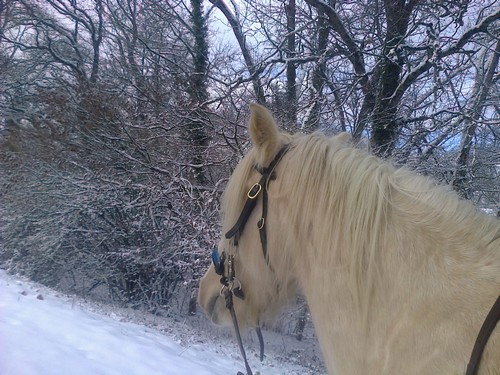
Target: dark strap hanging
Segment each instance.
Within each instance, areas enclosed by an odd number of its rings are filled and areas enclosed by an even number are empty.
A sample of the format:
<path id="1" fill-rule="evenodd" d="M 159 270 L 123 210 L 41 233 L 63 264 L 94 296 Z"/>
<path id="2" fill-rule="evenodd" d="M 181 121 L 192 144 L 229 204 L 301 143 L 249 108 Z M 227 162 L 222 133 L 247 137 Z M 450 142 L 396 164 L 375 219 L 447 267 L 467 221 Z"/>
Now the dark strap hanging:
<path id="1" fill-rule="evenodd" d="M 234 309 L 233 302 L 233 291 L 228 288 L 225 288 L 224 295 L 226 303 L 226 307 L 230 312 L 236 337 L 239 347 L 246 369 L 247 375 L 253 375 L 247 359 L 246 354 L 244 349 L 237 319 Z M 238 372 L 238 375 L 244 375 L 240 372 Z"/>
<path id="2" fill-rule="evenodd" d="M 491 334 L 495 328 L 500 319 L 500 294 L 496 301 L 491 309 L 488 314 L 480 330 L 477 338 L 475 342 L 469 363 L 467 367 L 466 375 L 476 375 L 479 367 L 480 362 L 483 352 Z"/>
<path id="3" fill-rule="evenodd" d="M 260 353 L 259 358 L 261 362 L 263 361 L 264 357 L 264 342 L 260 326 L 257 326 L 255 329 L 259 341 Z"/>

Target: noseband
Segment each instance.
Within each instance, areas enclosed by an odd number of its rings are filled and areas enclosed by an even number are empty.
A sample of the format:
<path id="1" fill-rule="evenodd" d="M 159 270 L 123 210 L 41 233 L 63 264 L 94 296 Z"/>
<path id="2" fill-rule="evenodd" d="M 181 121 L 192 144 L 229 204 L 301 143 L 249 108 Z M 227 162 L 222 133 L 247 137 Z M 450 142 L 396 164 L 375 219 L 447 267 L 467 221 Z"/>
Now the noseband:
<path id="1" fill-rule="evenodd" d="M 260 180 L 251 187 L 246 196 L 246 201 L 240 215 L 235 224 L 225 235 L 226 239 L 234 239 L 234 245 L 238 247 L 238 241 L 252 212 L 255 207 L 260 195 L 262 195 L 262 214 L 257 224 L 258 228 L 264 257 L 268 266 L 272 269 L 269 260 L 267 249 L 266 221 L 268 206 L 268 189 L 269 181 L 276 178 L 274 170 L 289 148 L 289 144 L 285 144 L 278 152 L 268 167 L 255 166 L 256 170 L 261 174 Z M 234 254 L 228 255 L 223 251 L 219 257 L 218 248 L 214 248 L 212 255 L 212 259 L 216 273 L 221 276 L 220 281 L 222 285 L 220 295 L 224 297 L 226 303 L 226 307 L 230 313 L 239 347 L 246 367 L 247 375 L 253 375 L 248 363 L 242 342 L 239 328 L 233 304 L 233 295 L 241 299 L 245 298 L 242 288 L 241 282 L 236 278 L 234 264 Z M 262 362 L 264 355 L 264 344 L 260 327 L 256 326 L 256 332 L 259 340 L 260 348 L 260 359 Z M 237 375 L 243 375 L 240 371 Z"/>

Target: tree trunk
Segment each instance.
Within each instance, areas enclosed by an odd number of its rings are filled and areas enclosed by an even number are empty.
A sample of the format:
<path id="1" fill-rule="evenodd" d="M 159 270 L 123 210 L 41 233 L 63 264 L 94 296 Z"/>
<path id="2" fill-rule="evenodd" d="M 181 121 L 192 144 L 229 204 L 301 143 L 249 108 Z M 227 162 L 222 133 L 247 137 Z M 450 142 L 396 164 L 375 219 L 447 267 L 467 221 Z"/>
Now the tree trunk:
<path id="1" fill-rule="evenodd" d="M 452 183 L 454 189 L 460 193 L 465 198 L 471 198 L 472 192 L 469 187 L 469 183 L 468 166 L 474 138 L 477 127 L 484 108 L 488 93 L 493 81 L 495 71 L 498 65 L 500 53 L 500 39 L 496 44 L 495 49 L 490 58 L 483 77 L 476 78 L 474 90 L 474 99 L 473 104 L 469 111 L 465 119 L 465 128 L 462 134 L 462 138 L 459 156 L 458 156 L 454 179 Z M 481 71 L 476 74 L 480 75 Z"/>
<path id="2" fill-rule="evenodd" d="M 318 61 L 312 74 L 312 80 L 313 94 L 312 103 L 309 111 L 309 115 L 304 124 L 304 131 L 309 132 L 315 131 L 319 128 L 321 116 L 322 103 L 324 99 L 323 91 L 326 84 L 326 56 L 325 56 L 327 48 L 329 35 L 329 28 L 327 27 L 325 15 L 322 9 L 318 8 L 317 35 L 317 49 L 316 54 L 318 57 Z"/>
<path id="3" fill-rule="evenodd" d="M 102 43 L 103 37 L 103 17 L 104 9 L 103 5 L 102 0 L 96 0 L 95 4 L 95 8 L 98 16 L 98 24 L 94 26 L 94 31 L 91 36 L 92 40 L 93 52 L 92 66 L 90 78 L 90 82 L 94 83 L 98 81 L 99 70 L 100 62 L 100 48 Z"/>
<path id="4" fill-rule="evenodd" d="M 289 0 L 289 3 L 285 7 L 287 22 L 287 49 L 286 54 L 287 58 L 286 73 L 287 80 L 286 85 L 286 95 L 288 111 L 286 113 L 288 124 L 291 128 L 295 129 L 297 122 L 297 94 L 296 79 L 297 75 L 296 68 L 296 64 L 289 60 L 292 59 L 296 56 L 296 37 L 295 33 L 296 25 L 296 0 Z"/>
<path id="5" fill-rule="evenodd" d="M 399 105 L 399 101 L 395 101 L 393 97 L 400 83 L 403 64 L 403 60 L 401 55 L 399 46 L 404 39 L 407 32 L 412 6 L 398 0 L 384 0 L 384 7 L 386 16 L 387 28 L 384 47 L 382 56 L 380 57 L 379 68 L 374 74 L 373 78 L 377 80 L 371 86 L 376 89 L 375 100 L 373 105 L 372 122 L 372 136 L 370 141 L 373 151 L 377 154 L 381 156 L 387 157 L 391 155 L 394 149 L 400 127 L 396 119 L 396 113 Z"/>
<path id="6" fill-rule="evenodd" d="M 207 183 L 206 172 L 204 166 L 205 154 L 208 143 L 208 137 L 204 125 L 204 121 L 206 106 L 205 102 L 208 98 L 207 85 L 206 81 L 208 73 L 208 49 L 206 19 L 203 13 L 203 0 L 191 0 L 192 11 L 191 16 L 191 21 L 194 39 L 193 54 L 193 71 L 190 81 L 190 93 L 193 110 L 188 121 L 188 130 L 193 149 L 192 160 L 192 166 L 197 183 L 203 185 Z"/>
<path id="7" fill-rule="evenodd" d="M 223 13 L 231 27 L 238 43 L 246 64 L 248 70 L 250 74 L 256 98 L 258 103 L 265 105 L 266 103 L 264 92 L 260 79 L 260 72 L 255 65 L 242 30 L 240 23 L 227 6 L 222 0 L 208 0 Z"/>

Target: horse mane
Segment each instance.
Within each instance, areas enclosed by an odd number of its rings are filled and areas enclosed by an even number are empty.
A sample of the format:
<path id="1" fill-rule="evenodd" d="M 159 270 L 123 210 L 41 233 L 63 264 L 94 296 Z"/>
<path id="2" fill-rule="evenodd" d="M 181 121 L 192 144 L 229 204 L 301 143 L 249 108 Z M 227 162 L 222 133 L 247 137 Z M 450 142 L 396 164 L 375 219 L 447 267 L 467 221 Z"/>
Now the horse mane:
<path id="1" fill-rule="evenodd" d="M 331 264 L 343 264 L 350 268 L 352 290 L 358 303 L 367 308 L 373 286 L 381 270 L 381 259 L 397 240 L 400 244 L 411 231 L 413 237 L 423 233 L 437 246 L 433 250 L 425 246 L 409 249 L 399 249 L 426 252 L 415 256 L 429 256 L 432 251 L 455 252 L 449 256 L 473 257 L 480 252 L 472 250 L 487 246 L 499 236 L 497 220 L 484 214 L 469 202 L 463 200 L 448 186 L 437 185 L 433 179 L 415 173 L 404 167 L 396 168 L 389 162 L 376 157 L 336 137 L 328 137 L 319 133 L 293 139 L 294 149 L 283 174 L 293 188 L 290 192 L 290 200 L 295 203 L 288 213 L 295 223 L 303 222 L 305 218 L 310 218 L 318 244 L 313 249 L 324 262 Z M 302 237 L 313 239 L 304 232 Z M 328 253 L 319 249 L 329 249 Z"/>
<path id="2" fill-rule="evenodd" d="M 326 264 L 349 267 L 350 283 L 354 298 L 365 313 L 376 281 L 381 270 L 381 257 L 394 246 L 394 241 L 404 242 L 407 230 L 414 236 L 423 233 L 435 244 L 448 244 L 448 249 L 441 246 L 431 249 L 425 246 L 399 250 L 414 251 L 413 257 L 428 256 L 433 251 L 455 252 L 454 256 L 475 256 L 474 248 L 485 247 L 499 236 L 497 219 L 479 212 L 472 204 L 459 198 L 448 186 L 439 186 L 430 178 L 419 175 L 405 168 L 396 168 L 390 162 L 377 158 L 366 151 L 354 147 L 342 137 L 330 137 L 320 133 L 308 135 L 283 136 L 282 143 L 291 142 L 292 148 L 280 167 L 282 171 L 277 180 L 287 192 L 291 203 L 287 215 L 293 223 L 290 227 L 297 230 L 297 238 L 306 239 L 309 243 L 290 245 L 297 251 L 309 250 L 306 256 L 301 258 L 301 262 L 308 262 L 303 258 L 318 257 Z M 227 227 L 235 222 L 243 204 L 248 186 L 241 183 L 248 180 L 256 161 L 256 151 L 252 150 L 241 162 L 228 183 L 222 205 L 223 221 Z M 283 253 L 281 262 L 288 267 L 290 262 Z"/>

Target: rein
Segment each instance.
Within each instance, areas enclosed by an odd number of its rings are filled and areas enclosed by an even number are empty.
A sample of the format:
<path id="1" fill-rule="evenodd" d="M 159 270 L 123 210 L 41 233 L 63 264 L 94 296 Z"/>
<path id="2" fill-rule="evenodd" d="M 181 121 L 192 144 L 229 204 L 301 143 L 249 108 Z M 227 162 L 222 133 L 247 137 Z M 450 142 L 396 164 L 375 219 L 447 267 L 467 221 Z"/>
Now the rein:
<path id="1" fill-rule="evenodd" d="M 289 148 L 289 144 L 285 144 L 278 152 L 267 168 L 256 166 L 256 170 L 261 174 L 260 180 L 251 187 L 247 194 L 247 198 L 241 213 L 235 224 L 225 235 L 226 239 L 234 238 L 234 245 L 238 246 L 238 240 L 243 231 L 250 216 L 257 203 L 259 196 L 262 195 L 262 214 L 257 224 L 258 228 L 264 257 L 268 266 L 272 269 L 267 251 L 266 221 L 268 205 L 268 185 L 270 181 L 276 178 L 274 170 Z M 236 278 L 234 266 L 234 255 L 228 255 L 224 252 L 219 256 L 218 249 L 214 248 L 212 255 L 212 259 L 216 273 L 221 276 L 220 281 L 222 285 L 220 295 L 224 297 L 226 303 L 226 307 L 230 313 L 238 345 L 245 364 L 247 375 L 253 375 L 247 360 L 233 303 L 233 295 L 243 300 L 245 297 L 242 288 L 241 282 Z M 260 348 L 260 361 L 262 361 L 264 356 L 264 343 L 260 327 L 256 326 L 256 332 L 258 337 Z M 237 375 L 245 375 L 239 371 Z"/>
<path id="2" fill-rule="evenodd" d="M 225 267 L 226 257 L 224 251 L 220 257 L 219 257 L 217 248 L 214 248 L 212 255 L 212 259 L 215 267 L 215 272 L 221 276 L 220 282 L 223 285 L 219 294 L 225 298 L 226 307 L 230 313 L 236 337 L 241 354 L 245 364 L 247 375 L 253 375 L 247 359 L 243 345 L 238 323 L 233 303 L 233 295 L 243 300 L 244 296 L 240 281 L 235 277 L 234 264 L 234 255 L 230 255 L 227 260 L 227 272 Z M 260 348 L 260 361 L 263 361 L 264 355 L 264 343 L 260 327 L 256 326 L 256 332 L 259 340 Z M 237 375 L 245 375 L 238 371 Z"/>
<path id="3" fill-rule="evenodd" d="M 478 370 L 483 351 L 491 335 L 497 324 L 500 320 L 500 294 L 496 301 L 490 310 L 482 325 L 477 338 L 476 339 L 469 363 L 467 367 L 466 375 L 476 375 Z"/>

